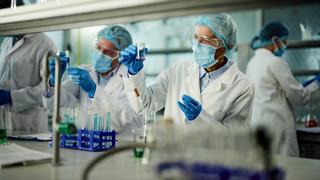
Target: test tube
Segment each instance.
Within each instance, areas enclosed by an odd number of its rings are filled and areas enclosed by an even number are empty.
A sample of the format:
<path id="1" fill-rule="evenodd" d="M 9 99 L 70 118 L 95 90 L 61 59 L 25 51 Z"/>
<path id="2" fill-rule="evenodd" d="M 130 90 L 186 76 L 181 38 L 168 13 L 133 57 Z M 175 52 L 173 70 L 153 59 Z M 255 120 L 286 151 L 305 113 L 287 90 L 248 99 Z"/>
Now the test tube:
<path id="1" fill-rule="evenodd" d="M 136 43 L 137 50 L 137 54 L 136 59 L 141 60 L 141 61 L 145 60 L 144 55 L 145 57 L 145 43 L 143 43 L 139 42 L 141 43 Z"/>
<path id="2" fill-rule="evenodd" d="M 102 116 L 100 116 L 99 119 L 99 131 L 102 131 Z"/>
<path id="3" fill-rule="evenodd" d="M 65 55 L 68 59 L 67 66 L 67 70 L 70 66 L 70 55 L 69 50 L 65 50 Z M 70 75 L 68 75 L 68 79 L 71 81 L 72 80 Z"/>
<path id="4" fill-rule="evenodd" d="M 111 113 L 109 112 L 107 112 L 107 131 L 110 132 L 111 130 Z"/>
<path id="5" fill-rule="evenodd" d="M 63 122 L 66 123 L 68 123 L 68 118 L 69 118 L 67 114 L 64 114 Z"/>
<path id="6" fill-rule="evenodd" d="M 69 61 L 67 63 L 67 67 L 71 66 L 70 65 L 70 56 L 69 50 L 65 50 L 65 55 L 68 59 L 69 57 Z"/>
<path id="7" fill-rule="evenodd" d="M 11 8 L 17 8 L 16 4 L 16 0 L 11 0 Z"/>
<path id="8" fill-rule="evenodd" d="M 97 114 L 94 114 L 94 123 L 93 130 L 96 131 L 97 129 Z"/>

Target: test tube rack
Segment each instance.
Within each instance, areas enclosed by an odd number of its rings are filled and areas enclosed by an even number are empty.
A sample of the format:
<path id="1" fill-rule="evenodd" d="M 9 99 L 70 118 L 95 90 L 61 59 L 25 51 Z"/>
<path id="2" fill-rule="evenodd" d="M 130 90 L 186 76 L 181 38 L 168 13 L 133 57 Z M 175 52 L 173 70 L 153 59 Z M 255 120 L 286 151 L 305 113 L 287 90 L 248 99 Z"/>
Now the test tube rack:
<path id="1" fill-rule="evenodd" d="M 61 134 L 61 140 L 60 147 L 62 148 L 66 148 L 82 150 L 89 151 L 104 151 L 115 147 L 116 145 L 116 136 L 117 132 L 113 130 L 114 131 L 98 131 L 82 129 L 78 129 L 76 134 Z"/>

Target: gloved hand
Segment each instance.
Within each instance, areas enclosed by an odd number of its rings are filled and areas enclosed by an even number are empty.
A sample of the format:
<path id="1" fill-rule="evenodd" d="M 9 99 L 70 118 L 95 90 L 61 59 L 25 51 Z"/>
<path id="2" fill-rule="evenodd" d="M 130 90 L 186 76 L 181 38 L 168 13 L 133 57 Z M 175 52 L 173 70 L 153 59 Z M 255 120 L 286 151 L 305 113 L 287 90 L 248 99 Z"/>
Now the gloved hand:
<path id="1" fill-rule="evenodd" d="M 78 85 L 86 92 L 87 92 L 89 97 L 92 98 L 93 98 L 96 90 L 96 85 L 95 83 L 90 76 L 88 71 L 85 70 L 80 68 L 75 67 L 71 67 L 67 69 L 69 75 L 71 75 L 72 82 L 77 85 Z"/>
<path id="2" fill-rule="evenodd" d="M 12 103 L 12 101 L 10 91 L 2 90 L 0 88 L 0 106 Z"/>
<path id="3" fill-rule="evenodd" d="M 319 85 L 320 83 L 320 75 L 315 76 L 317 77 L 311 79 L 304 82 L 303 83 L 304 88 L 305 87 L 312 83 L 312 82 L 316 80 L 318 83 Z"/>
<path id="4" fill-rule="evenodd" d="M 49 61 L 49 72 L 50 70 L 49 82 L 50 86 L 52 86 L 53 88 L 55 81 L 55 62 L 54 58 L 50 58 Z M 64 53 L 61 53 L 59 56 L 61 60 L 60 63 L 60 78 L 61 78 L 66 69 L 67 65 L 68 64 L 70 60 L 68 56 L 67 58 Z"/>
<path id="5" fill-rule="evenodd" d="M 137 47 L 133 45 L 130 45 L 122 51 L 120 53 L 120 57 L 118 60 L 120 63 L 125 65 L 128 69 L 129 74 L 134 75 L 138 73 L 143 67 L 143 61 L 139 60 L 136 59 L 137 53 Z M 146 55 L 148 50 L 146 47 L 144 50 Z"/>
<path id="6" fill-rule="evenodd" d="M 192 120 L 196 119 L 197 117 L 200 113 L 202 109 L 202 107 L 200 103 L 191 97 L 187 95 L 183 95 L 182 97 L 183 103 L 182 103 L 179 101 L 177 101 L 177 103 L 179 107 L 184 113 L 187 119 L 191 121 Z"/>

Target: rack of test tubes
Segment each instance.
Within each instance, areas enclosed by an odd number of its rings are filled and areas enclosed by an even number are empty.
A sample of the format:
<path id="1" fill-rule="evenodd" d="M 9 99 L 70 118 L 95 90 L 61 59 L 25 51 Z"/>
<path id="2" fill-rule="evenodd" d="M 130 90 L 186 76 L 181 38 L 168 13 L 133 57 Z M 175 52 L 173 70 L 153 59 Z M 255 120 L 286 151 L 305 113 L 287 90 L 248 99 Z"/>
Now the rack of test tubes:
<path id="1" fill-rule="evenodd" d="M 93 121 L 88 121 L 87 128 L 81 128 L 77 129 L 77 134 L 61 134 L 61 142 L 60 147 L 65 148 L 76 149 L 90 151 L 104 151 L 116 147 L 116 131 L 111 130 L 111 124 L 110 122 L 111 118 L 111 114 L 107 112 L 106 116 L 99 116 L 98 114 L 94 114 Z M 70 117 L 66 114 L 64 114 L 63 121 L 64 122 L 76 124 L 74 117 Z"/>

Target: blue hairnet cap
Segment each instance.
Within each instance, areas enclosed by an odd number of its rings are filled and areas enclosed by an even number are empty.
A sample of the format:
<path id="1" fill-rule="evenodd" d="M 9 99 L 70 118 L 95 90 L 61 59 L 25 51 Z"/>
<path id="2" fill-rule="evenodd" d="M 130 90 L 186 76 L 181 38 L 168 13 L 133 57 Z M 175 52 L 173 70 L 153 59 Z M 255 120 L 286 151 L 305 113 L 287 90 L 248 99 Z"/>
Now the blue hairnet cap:
<path id="1" fill-rule="evenodd" d="M 285 40 L 287 39 L 289 35 L 289 31 L 287 27 L 283 24 L 279 22 L 271 22 L 262 27 L 257 40 L 257 37 L 254 37 L 251 43 L 251 48 L 256 49 L 260 47 L 264 47 L 264 46 L 272 44 L 272 38 L 276 36 L 280 38 L 281 40 Z"/>
<path id="2" fill-rule="evenodd" d="M 129 32 L 123 27 L 116 25 L 112 25 L 114 26 L 108 26 L 98 32 L 98 39 L 103 38 L 104 38 L 112 43 L 118 50 L 122 50 L 132 44 L 132 38 Z"/>
<path id="3" fill-rule="evenodd" d="M 260 40 L 259 36 L 255 36 L 252 40 L 250 45 L 251 49 L 255 50 L 259 48 L 259 40 Z"/>
<path id="4" fill-rule="evenodd" d="M 232 59 L 231 58 L 237 43 L 237 26 L 234 20 L 229 14 L 225 13 L 220 13 L 222 14 L 208 15 L 204 15 L 200 16 L 196 19 L 194 24 L 197 26 L 197 25 L 201 25 L 206 26 L 211 29 L 211 30 L 214 34 L 216 36 L 221 40 L 222 40 L 226 49 L 226 55 L 225 55 L 228 59 Z"/>

